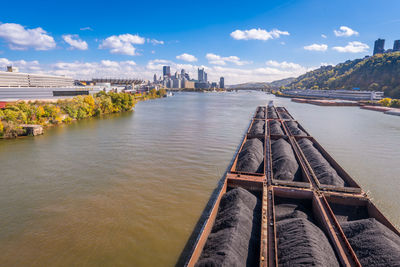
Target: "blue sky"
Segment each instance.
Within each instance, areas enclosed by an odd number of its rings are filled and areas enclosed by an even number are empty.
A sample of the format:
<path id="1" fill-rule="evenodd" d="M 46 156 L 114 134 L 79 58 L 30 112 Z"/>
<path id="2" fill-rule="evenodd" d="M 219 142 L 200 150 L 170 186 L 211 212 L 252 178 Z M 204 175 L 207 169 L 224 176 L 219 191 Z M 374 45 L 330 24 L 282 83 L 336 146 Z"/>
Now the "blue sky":
<path id="1" fill-rule="evenodd" d="M 322 64 L 336 64 L 349 59 L 360 58 L 372 53 L 374 39 L 386 38 L 386 48 L 391 48 L 395 39 L 400 39 L 400 19 L 398 15 L 400 1 L 373 1 L 369 0 L 339 1 L 190 1 L 181 2 L 163 1 L 61 1 L 4 1 L 0 11 L 0 69 L 9 64 L 19 67 L 20 71 L 48 73 L 72 76 L 77 78 L 110 77 L 132 77 L 151 79 L 154 73 L 161 74 L 161 66 L 165 64 L 171 65 L 173 71 L 184 68 L 194 77 L 198 66 L 205 66 L 211 80 L 217 80 L 219 76 L 224 76 L 227 84 L 255 81 L 269 81 L 301 74 Z"/>

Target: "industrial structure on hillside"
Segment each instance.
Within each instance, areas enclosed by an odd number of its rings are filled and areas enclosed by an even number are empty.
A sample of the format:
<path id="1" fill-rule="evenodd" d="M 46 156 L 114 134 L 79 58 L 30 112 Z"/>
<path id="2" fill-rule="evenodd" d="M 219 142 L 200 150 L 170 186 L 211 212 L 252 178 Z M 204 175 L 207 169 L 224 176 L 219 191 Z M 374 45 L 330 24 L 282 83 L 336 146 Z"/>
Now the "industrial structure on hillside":
<path id="1" fill-rule="evenodd" d="M 394 42 L 393 49 L 384 50 L 385 43 L 385 39 L 380 39 L 380 38 L 375 41 L 374 46 L 373 55 L 380 54 L 395 52 L 400 52 L 400 40 L 395 40 Z"/>

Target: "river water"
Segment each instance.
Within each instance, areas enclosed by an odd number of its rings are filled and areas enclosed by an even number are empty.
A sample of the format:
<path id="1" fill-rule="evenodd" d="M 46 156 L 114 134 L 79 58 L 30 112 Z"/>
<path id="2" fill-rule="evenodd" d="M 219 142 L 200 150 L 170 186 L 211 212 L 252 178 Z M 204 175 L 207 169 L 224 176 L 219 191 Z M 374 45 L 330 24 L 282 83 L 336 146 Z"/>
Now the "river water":
<path id="1" fill-rule="evenodd" d="M 400 182 L 400 117 L 386 115 L 353 107 L 323 107 L 296 103 L 259 92 L 241 92 L 237 93 L 179 93 L 172 97 L 138 103 L 135 112 L 107 116 L 99 119 L 90 119 L 50 129 L 42 136 L 0 141 L 0 266 L 170 266 L 174 265 L 214 188 L 230 161 L 247 127 L 257 105 L 264 105 L 273 98 L 276 105 L 286 106 L 289 111 L 326 149 L 363 188 L 387 217 L 399 228 L 400 222 L 399 196 Z"/>

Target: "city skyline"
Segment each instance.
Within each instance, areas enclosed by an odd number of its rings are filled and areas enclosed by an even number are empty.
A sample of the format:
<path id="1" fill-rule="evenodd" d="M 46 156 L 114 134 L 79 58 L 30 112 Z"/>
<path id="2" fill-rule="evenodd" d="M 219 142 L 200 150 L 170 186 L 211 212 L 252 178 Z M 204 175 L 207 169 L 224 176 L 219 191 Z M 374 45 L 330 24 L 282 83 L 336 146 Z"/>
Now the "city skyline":
<path id="1" fill-rule="evenodd" d="M 254 1 L 247 6 L 203 1 L 201 7 L 195 9 L 174 3 L 134 3 L 128 4 L 117 1 L 106 11 L 92 2 L 76 3 L 72 1 L 68 6 L 62 5 L 66 12 L 58 13 L 58 4 L 46 3 L 46 11 L 41 10 L 35 3 L 24 1 L 18 4 L 10 2 L 4 3 L 0 15 L 0 70 L 11 64 L 26 72 L 65 75 L 80 79 L 104 76 L 111 77 L 131 77 L 153 80 L 153 75 L 167 65 L 176 70 L 184 69 L 192 77 L 196 77 L 198 68 L 204 68 L 210 75 L 209 80 L 216 81 L 223 75 L 226 85 L 247 82 L 266 82 L 288 77 L 297 76 L 322 65 L 339 63 L 349 59 L 361 58 L 373 53 L 374 41 L 379 38 L 385 39 L 387 45 L 400 38 L 395 33 L 400 23 L 396 13 L 400 4 L 394 0 L 379 6 L 376 1 L 321 3 L 317 1 L 268 1 Z M 128 5 L 127 10 L 119 9 L 121 5 Z M 161 16 L 165 14 L 180 14 L 176 16 Z M 161 8 L 151 9 L 154 4 Z"/>

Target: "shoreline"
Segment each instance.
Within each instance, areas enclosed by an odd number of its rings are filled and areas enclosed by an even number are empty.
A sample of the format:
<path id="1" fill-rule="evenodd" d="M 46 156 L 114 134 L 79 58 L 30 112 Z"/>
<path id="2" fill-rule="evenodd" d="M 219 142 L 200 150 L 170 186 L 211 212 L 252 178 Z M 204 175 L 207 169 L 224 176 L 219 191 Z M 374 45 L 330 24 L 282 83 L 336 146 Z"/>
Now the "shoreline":
<path id="1" fill-rule="evenodd" d="M 388 107 L 383 105 L 378 102 L 360 101 L 344 100 L 340 99 L 322 98 L 304 97 L 283 95 L 281 94 L 275 94 L 276 97 L 290 98 L 292 102 L 304 104 L 309 104 L 321 106 L 339 106 L 337 107 L 344 106 L 348 107 L 351 106 L 358 106 L 362 109 L 381 112 L 385 114 L 396 116 L 400 116 L 400 108 L 392 107 Z"/>
<path id="2" fill-rule="evenodd" d="M 11 103 L 7 103 L 4 107 L 0 109 L 0 139 L 9 139 L 26 136 L 34 136 L 44 134 L 44 130 L 47 128 L 69 123 L 88 118 L 98 117 L 102 115 L 120 113 L 133 110 L 136 102 L 165 97 L 165 91 L 154 91 L 146 93 L 134 94 L 126 93 L 102 92 L 92 95 L 78 96 L 66 99 L 37 100 L 21 100 Z"/>

